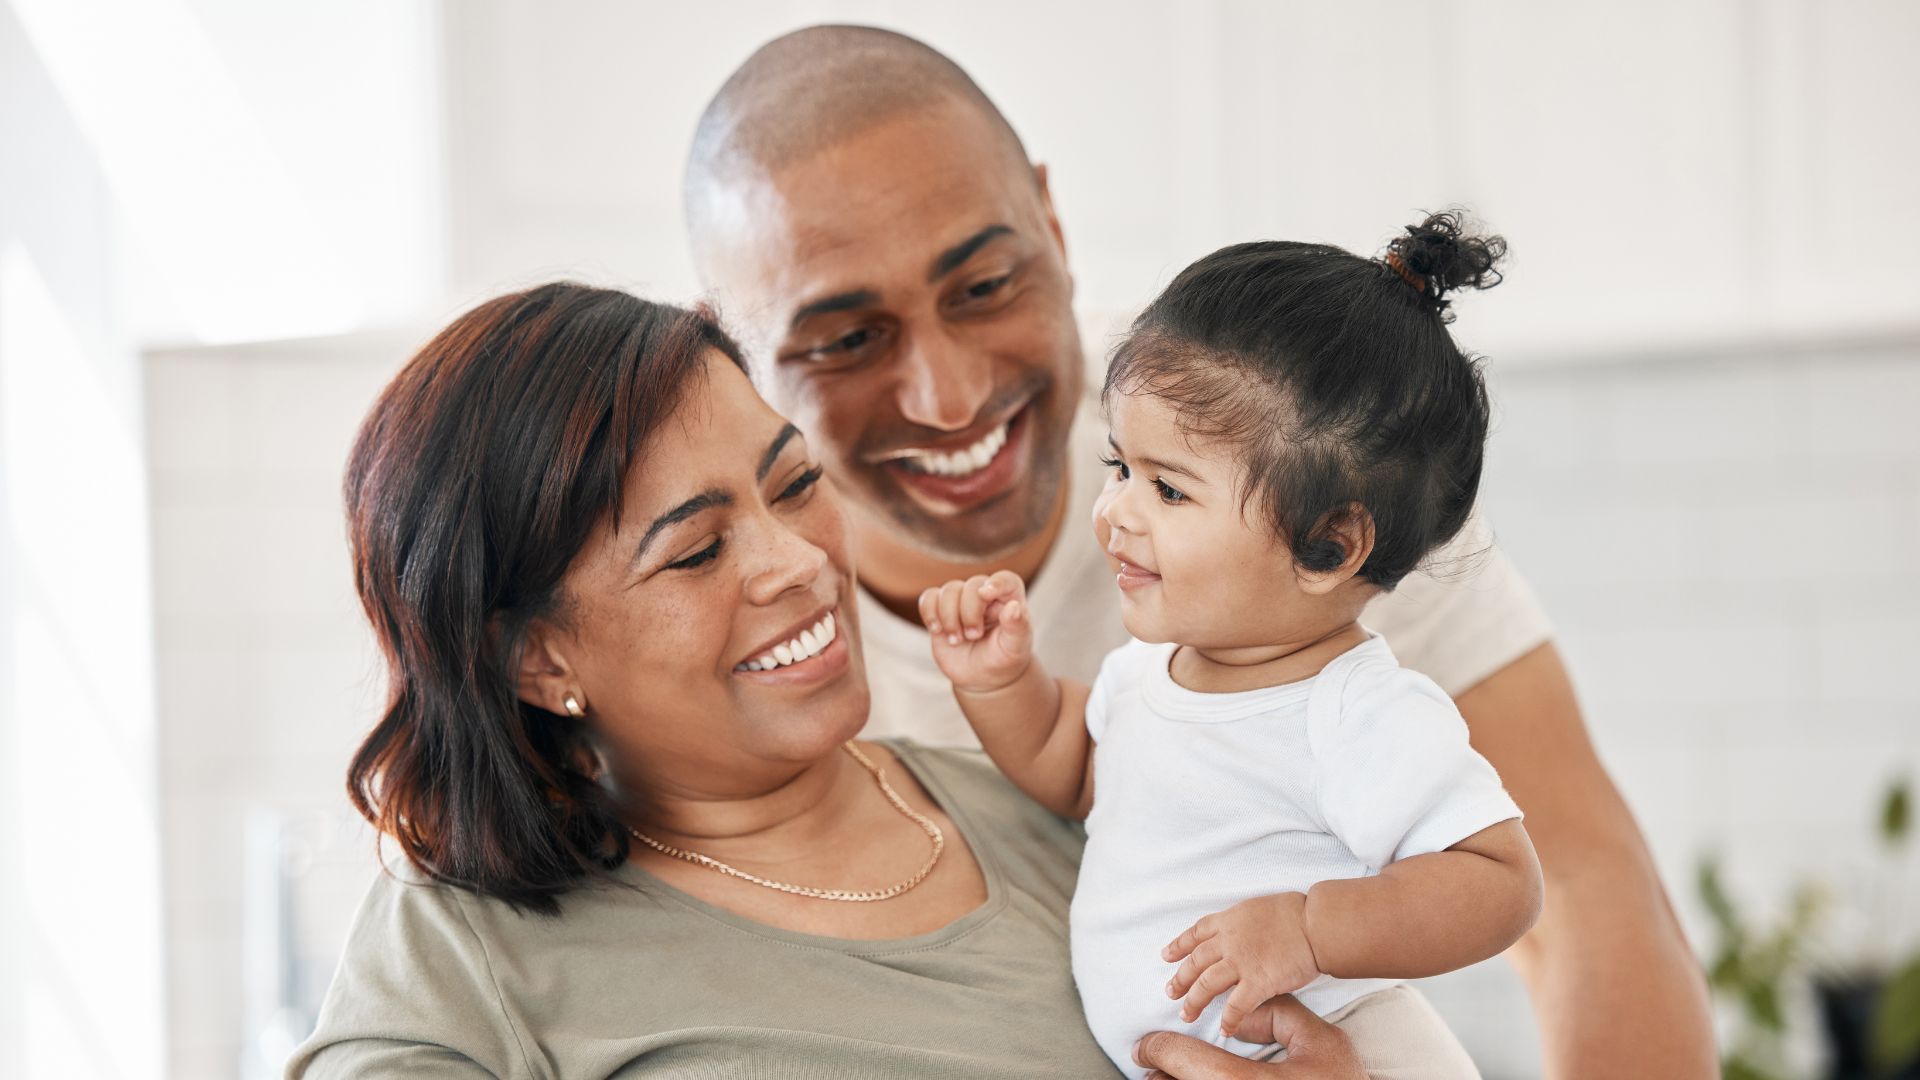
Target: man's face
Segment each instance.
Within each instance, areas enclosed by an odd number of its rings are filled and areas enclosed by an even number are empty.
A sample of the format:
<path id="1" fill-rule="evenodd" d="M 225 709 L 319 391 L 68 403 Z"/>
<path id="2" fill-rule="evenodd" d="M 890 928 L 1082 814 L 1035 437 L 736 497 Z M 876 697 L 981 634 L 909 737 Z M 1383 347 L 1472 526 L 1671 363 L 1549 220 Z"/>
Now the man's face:
<path id="1" fill-rule="evenodd" d="M 1060 495 L 1069 429 L 1081 388 L 1082 362 L 1062 239 L 1043 180 L 977 111 L 954 104 L 897 117 L 799 162 L 703 193 L 709 211 L 695 257 L 754 364 L 757 383 L 827 461 L 858 517 L 896 541 L 951 562 L 980 562 L 1006 552 L 1045 529 Z"/>

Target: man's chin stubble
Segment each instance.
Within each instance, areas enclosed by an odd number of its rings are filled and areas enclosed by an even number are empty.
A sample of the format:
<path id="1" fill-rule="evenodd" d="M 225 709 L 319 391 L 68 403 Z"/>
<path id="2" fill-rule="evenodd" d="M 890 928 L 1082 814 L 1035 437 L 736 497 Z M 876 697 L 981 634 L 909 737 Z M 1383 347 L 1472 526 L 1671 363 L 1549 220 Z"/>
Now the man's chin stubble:
<path id="1" fill-rule="evenodd" d="M 953 563 L 985 563 L 1012 553 L 1045 529 L 1060 493 L 1061 468 L 1057 464 L 1044 472 L 1038 470 L 1024 483 L 999 498 L 950 516 L 930 513 L 904 492 L 890 491 L 879 494 L 885 518 L 893 523 L 909 542 L 931 556 Z M 1011 517 L 1018 519 L 1018 526 L 1010 529 L 1003 524 Z M 1009 504 L 1018 499 L 1024 504 L 1016 508 Z"/>

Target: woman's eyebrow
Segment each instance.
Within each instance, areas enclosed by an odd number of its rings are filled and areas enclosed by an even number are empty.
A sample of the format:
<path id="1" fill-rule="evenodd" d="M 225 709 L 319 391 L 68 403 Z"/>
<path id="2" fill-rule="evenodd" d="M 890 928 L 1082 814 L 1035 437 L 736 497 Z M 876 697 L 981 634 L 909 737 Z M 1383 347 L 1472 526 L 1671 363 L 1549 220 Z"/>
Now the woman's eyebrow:
<path id="1" fill-rule="evenodd" d="M 799 434 L 797 427 L 791 423 L 787 423 L 776 435 L 767 448 L 756 470 L 756 481 L 764 481 L 785 445 L 790 439 Z"/>
<path id="2" fill-rule="evenodd" d="M 664 530 L 708 509 L 730 505 L 734 502 L 731 494 L 719 489 L 710 489 L 696 495 L 656 518 L 649 526 L 637 545 L 630 564 L 638 564 L 655 538 Z"/>

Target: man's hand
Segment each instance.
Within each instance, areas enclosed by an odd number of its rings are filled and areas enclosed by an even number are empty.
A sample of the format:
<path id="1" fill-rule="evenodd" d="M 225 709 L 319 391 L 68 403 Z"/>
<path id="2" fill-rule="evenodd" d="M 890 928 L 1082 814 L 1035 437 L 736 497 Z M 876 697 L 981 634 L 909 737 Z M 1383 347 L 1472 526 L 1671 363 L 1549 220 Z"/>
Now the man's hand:
<path id="1" fill-rule="evenodd" d="M 1367 1074 L 1345 1033 L 1312 1013 L 1290 996 L 1279 996 L 1257 1007 L 1243 1022 L 1240 1037 L 1249 1042 L 1283 1044 L 1287 1058 L 1280 1062 L 1254 1062 L 1188 1036 L 1165 1031 L 1147 1034 L 1134 1048 L 1135 1063 L 1152 1069 L 1149 1080 L 1367 1080 Z"/>
<path id="2" fill-rule="evenodd" d="M 923 591 L 917 604 L 922 619 L 932 635 L 934 660 L 958 691 L 970 693 L 992 693 L 1014 684 L 1033 663 L 1033 632 L 1020 576 L 1004 569 L 989 575 L 977 575 Z"/>
<path id="3" fill-rule="evenodd" d="M 1253 898 L 1199 920 L 1163 949 L 1162 958 L 1170 962 L 1183 961 L 1166 988 L 1169 997 L 1185 999 L 1180 1012 L 1183 1020 L 1192 1023 L 1216 996 L 1231 989 L 1220 1020 L 1223 1034 L 1243 1038 L 1241 1024 L 1257 1007 L 1275 997 L 1304 987 L 1320 974 L 1305 929 L 1306 896 L 1299 892 Z"/>

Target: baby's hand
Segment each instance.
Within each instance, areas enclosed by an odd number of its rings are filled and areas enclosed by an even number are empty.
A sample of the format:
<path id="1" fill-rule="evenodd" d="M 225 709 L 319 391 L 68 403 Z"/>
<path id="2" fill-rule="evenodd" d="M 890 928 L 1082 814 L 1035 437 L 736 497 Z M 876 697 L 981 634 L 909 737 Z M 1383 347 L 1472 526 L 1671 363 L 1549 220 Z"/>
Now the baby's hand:
<path id="1" fill-rule="evenodd" d="M 918 603 L 920 613 L 933 638 L 933 652 L 936 663 L 958 690 L 987 693 L 1010 685 L 1026 672 L 1032 657 L 1032 628 L 1024 596 L 1024 585 L 1019 575 L 1003 570 L 989 576 L 979 575 L 923 591 Z"/>
<path id="2" fill-rule="evenodd" d="M 1305 894 L 1286 893 L 1247 900 L 1225 910 L 1202 918 L 1162 951 L 1167 962 L 1183 961 L 1166 988 L 1169 998 L 1185 998 L 1181 1008 L 1182 1021 L 1193 1022 L 1216 996 L 1231 988 L 1220 1020 L 1223 1034 L 1235 1036 L 1242 1021 L 1270 998 L 1303 988 L 1320 974 L 1305 930 Z"/>

